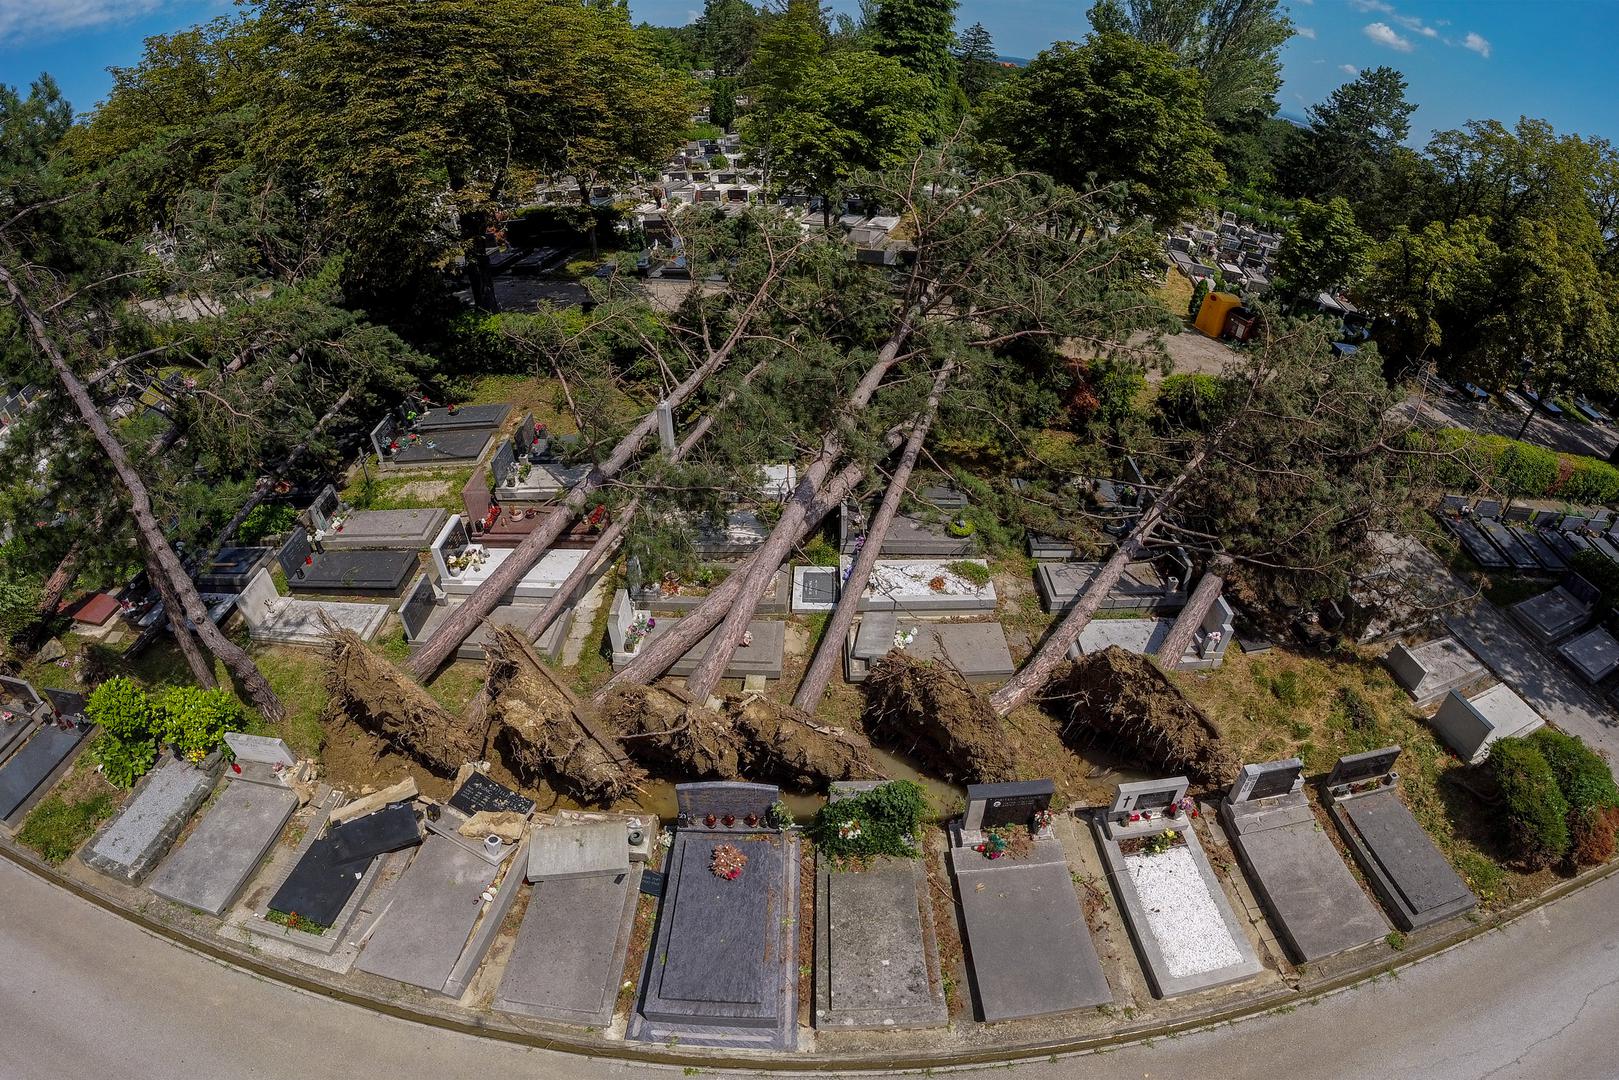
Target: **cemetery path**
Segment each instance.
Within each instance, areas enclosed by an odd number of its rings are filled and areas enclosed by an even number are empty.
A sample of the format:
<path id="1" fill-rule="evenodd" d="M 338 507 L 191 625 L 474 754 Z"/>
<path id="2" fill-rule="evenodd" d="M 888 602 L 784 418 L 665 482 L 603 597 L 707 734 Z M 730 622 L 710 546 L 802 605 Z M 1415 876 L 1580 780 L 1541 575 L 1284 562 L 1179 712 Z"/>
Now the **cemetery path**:
<path id="1" fill-rule="evenodd" d="M 38 1080 L 106 1075 L 139 1080 L 193 1075 L 225 1079 L 288 1076 L 340 1080 L 369 1076 L 589 1078 L 675 1075 L 671 1070 L 581 1059 L 457 1034 L 373 1014 L 270 982 L 185 951 L 0 859 L 0 972 L 0 1015 L 7 1019 L 0 1078 Z M 1298 1080 L 1422 1078 L 1426 1080 L 1596 1080 L 1619 1074 L 1619 1054 L 1609 1034 L 1619 1022 L 1619 876 L 1613 876 L 1467 944 L 1403 970 L 1398 977 L 1339 993 L 1287 1015 L 1273 1014 L 1237 1025 L 1092 1056 L 1017 1066 L 1011 1075 L 1036 1080 L 1187 1075 Z"/>
<path id="2" fill-rule="evenodd" d="M 1607 752 L 1611 766 L 1619 767 L 1619 717 L 1582 684 L 1570 669 L 1540 650 L 1530 637 L 1493 605 L 1482 600 L 1470 611 L 1453 613 L 1446 618 L 1447 626 L 1499 676 L 1548 720 L 1566 732 L 1582 739 L 1589 747 Z"/>

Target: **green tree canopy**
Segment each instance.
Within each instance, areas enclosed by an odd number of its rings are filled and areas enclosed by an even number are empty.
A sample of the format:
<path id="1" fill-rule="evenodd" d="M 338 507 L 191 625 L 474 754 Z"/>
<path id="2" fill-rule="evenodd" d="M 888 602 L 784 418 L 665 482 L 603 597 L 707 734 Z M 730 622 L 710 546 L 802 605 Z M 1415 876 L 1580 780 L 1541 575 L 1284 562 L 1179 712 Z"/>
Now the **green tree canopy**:
<path id="1" fill-rule="evenodd" d="M 1295 303 L 1308 301 L 1321 291 L 1353 285 L 1359 274 L 1368 240 L 1356 223 L 1354 213 L 1347 200 L 1337 196 L 1324 205 L 1301 199 L 1294 218 L 1285 231 L 1275 267 L 1275 286 L 1282 297 Z"/>

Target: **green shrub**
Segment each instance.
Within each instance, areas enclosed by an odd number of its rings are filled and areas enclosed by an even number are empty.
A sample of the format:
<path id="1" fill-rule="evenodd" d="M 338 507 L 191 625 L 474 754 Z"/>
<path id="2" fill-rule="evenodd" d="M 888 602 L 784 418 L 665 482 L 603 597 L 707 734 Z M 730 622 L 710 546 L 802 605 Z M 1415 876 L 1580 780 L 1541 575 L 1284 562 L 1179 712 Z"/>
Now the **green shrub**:
<path id="1" fill-rule="evenodd" d="M 1572 564 L 1577 573 L 1601 593 L 1604 605 L 1611 605 L 1619 601 L 1619 565 L 1597 551 L 1587 549 L 1575 553 Z"/>
<path id="2" fill-rule="evenodd" d="M 99 685 L 87 699 L 86 716 L 113 739 L 134 739 L 151 738 L 154 726 L 154 708 L 148 695 L 128 677 L 119 676 L 107 680 Z"/>
<path id="3" fill-rule="evenodd" d="M 900 779 L 851 797 L 828 803 L 818 811 L 808 830 L 819 850 L 834 858 L 860 859 L 883 855 L 916 859 L 921 853 L 915 842 L 921 825 L 929 812 L 925 792 L 916 782 Z"/>
<path id="4" fill-rule="evenodd" d="M 1158 422 L 1162 430 L 1207 430 L 1213 421 L 1221 399 L 1222 387 L 1221 381 L 1211 375 L 1188 373 L 1168 376 L 1161 383 L 1154 404 L 1158 414 Z"/>
<path id="5" fill-rule="evenodd" d="M 263 539 L 290 531 L 298 519 L 298 511 L 291 503 L 261 503 L 248 513 L 236 531 L 236 540 L 243 544 L 254 544 Z"/>
<path id="6" fill-rule="evenodd" d="M 1506 840 L 1514 858 L 1531 870 L 1548 868 L 1562 861 L 1570 849 L 1571 840 L 1568 824 L 1569 807 L 1559 788 L 1551 767 L 1535 744 L 1527 739 L 1508 738 L 1497 741 L 1491 748 L 1488 762 L 1506 806 L 1501 818 Z"/>
<path id="7" fill-rule="evenodd" d="M 1569 459 L 1571 471 L 1557 493 L 1563 498 L 1578 503 L 1609 503 L 1619 499 L 1619 470 L 1607 462 L 1585 456 L 1573 456 Z"/>
<path id="8" fill-rule="evenodd" d="M 1605 760 L 1576 737 L 1545 727 L 1531 734 L 1528 739 L 1540 752 L 1547 763 L 1566 802 L 1573 812 L 1619 807 L 1619 789 Z"/>
<path id="9" fill-rule="evenodd" d="M 183 686 L 167 690 L 156 703 L 156 730 L 161 741 L 172 744 L 181 756 L 192 761 L 199 761 L 222 743 L 225 731 L 240 728 L 244 718 L 242 706 L 233 696 L 220 689 L 205 690 L 197 687 Z"/>
<path id="10" fill-rule="evenodd" d="M 121 738 L 108 735 L 98 741 L 95 752 L 105 778 L 114 786 L 125 789 L 130 787 L 154 765 L 158 754 L 158 746 L 155 738 Z"/>
<path id="11" fill-rule="evenodd" d="M 949 563 L 946 570 L 981 588 L 990 582 L 992 575 L 988 567 L 980 563 L 968 560 Z"/>

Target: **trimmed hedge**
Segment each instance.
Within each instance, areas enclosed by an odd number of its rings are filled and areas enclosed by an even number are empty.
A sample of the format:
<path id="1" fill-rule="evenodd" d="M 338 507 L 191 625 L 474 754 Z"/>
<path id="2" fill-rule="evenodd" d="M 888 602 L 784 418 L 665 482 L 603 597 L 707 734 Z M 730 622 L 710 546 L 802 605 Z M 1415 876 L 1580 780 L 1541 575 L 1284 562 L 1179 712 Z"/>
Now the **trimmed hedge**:
<path id="1" fill-rule="evenodd" d="M 1603 460 L 1581 455 L 1560 455 L 1546 448 L 1498 435 L 1479 434 L 1462 429 L 1445 428 L 1429 433 L 1412 433 L 1413 441 L 1422 449 L 1454 452 L 1456 459 L 1438 464 L 1438 480 L 1452 488 L 1470 488 L 1482 480 L 1510 496 L 1533 497 L 1551 496 L 1577 503 L 1607 503 L 1619 501 L 1619 469 Z"/>
<path id="2" fill-rule="evenodd" d="M 1605 760 L 1575 737 L 1548 727 L 1539 729 L 1527 738 L 1538 749 L 1550 768 L 1560 791 L 1571 810 L 1575 812 L 1619 807 L 1619 789 Z"/>
<path id="3" fill-rule="evenodd" d="M 1513 857 L 1530 870 L 1550 868 L 1562 862 L 1572 846 L 1568 823 L 1569 807 L 1558 786 L 1554 773 L 1538 747 L 1528 739 L 1501 739 L 1492 745 L 1488 761 L 1506 806 L 1501 818 L 1505 838 Z"/>

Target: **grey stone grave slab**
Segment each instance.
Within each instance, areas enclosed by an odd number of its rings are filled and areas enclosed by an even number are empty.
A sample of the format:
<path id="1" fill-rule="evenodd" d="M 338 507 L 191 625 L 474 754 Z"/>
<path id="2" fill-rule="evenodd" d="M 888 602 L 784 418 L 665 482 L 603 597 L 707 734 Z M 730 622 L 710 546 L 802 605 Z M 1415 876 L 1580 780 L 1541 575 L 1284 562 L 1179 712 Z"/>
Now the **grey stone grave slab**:
<path id="1" fill-rule="evenodd" d="M 796 1028 L 798 845 L 794 834 L 700 829 L 678 829 L 670 855 L 671 867 L 654 946 L 650 953 L 641 1003 L 629 1037 L 651 1041 L 677 1033 L 682 1045 L 738 1044 L 777 1049 L 791 1048 Z M 709 869 L 715 847 L 728 843 L 736 844 L 749 857 L 745 870 L 735 881 L 719 878 Z"/>
<path id="2" fill-rule="evenodd" d="M 388 908 L 364 946 L 356 966 L 363 971 L 437 992 L 442 991 L 465 947 L 482 908 L 481 894 L 492 884 L 499 868 L 445 838 L 433 835 L 424 842 L 390 894 Z"/>
<path id="3" fill-rule="evenodd" d="M 526 875 L 530 882 L 552 879 L 565 879 L 605 874 L 614 875 L 627 872 L 630 866 L 628 833 L 622 820 L 598 821 L 537 826 L 531 832 Z"/>
<path id="4" fill-rule="evenodd" d="M 954 841 L 949 852 L 962 914 L 962 929 L 978 1017 L 988 1022 L 1054 1014 L 1095 1007 L 1113 1001 L 1059 840 L 1040 839 L 1027 859 L 991 859 Z"/>
<path id="5" fill-rule="evenodd" d="M 793 568 L 792 611 L 797 612 L 826 612 L 835 609 L 841 583 L 842 573 L 838 567 L 798 566 Z"/>
<path id="6" fill-rule="evenodd" d="M 1399 797 L 1396 787 L 1387 787 L 1334 801 L 1330 809 L 1354 856 L 1402 930 L 1418 929 L 1474 908 L 1476 900 Z"/>
<path id="7" fill-rule="evenodd" d="M 238 607 L 253 639 L 281 644 L 323 646 L 331 636 L 327 624 L 354 631 L 364 640 L 371 640 L 381 628 L 388 615 L 387 604 L 308 600 L 279 596 L 267 570 L 259 570 L 238 598 Z"/>
<path id="8" fill-rule="evenodd" d="M 1567 589 L 1560 585 L 1550 590 L 1511 606 L 1508 612 L 1516 622 L 1543 644 L 1550 644 L 1582 627 L 1591 616 L 1592 610 L 1590 605 L 1578 599 Z"/>
<path id="9" fill-rule="evenodd" d="M 426 549 L 441 529 L 449 512 L 441 508 L 352 511 L 343 517 L 335 528 L 323 533 L 320 540 L 327 549 L 397 549 L 415 552 Z"/>
<path id="10" fill-rule="evenodd" d="M 490 633 L 489 624 L 508 627 L 522 632 L 543 608 L 544 601 L 521 600 L 497 606 L 458 647 L 455 655 L 458 659 L 481 660 L 487 658 L 486 644 Z M 542 658 L 554 661 L 560 659 L 576 614 L 576 606 L 568 605 L 533 645 L 535 650 Z M 407 635 L 407 640 L 413 649 L 420 648 L 443 622 L 450 618 L 465 600 L 465 596 L 453 596 L 443 603 L 435 602 L 427 608 L 420 629 Z M 423 615 L 424 609 L 418 607 L 413 613 Z"/>
<path id="11" fill-rule="evenodd" d="M 218 797 L 186 841 L 161 864 L 150 880 L 149 887 L 154 894 L 217 917 L 232 905 L 282 831 L 297 805 L 297 796 L 289 789 L 277 789 L 264 784 L 227 779 Z"/>
<path id="12" fill-rule="evenodd" d="M 1302 786 L 1302 762 L 1291 760 L 1246 766 L 1219 810 L 1229 836 L 1295 962 L 1310 962 L 1382 939 L 1389 926 L 1351 874 L 1330 839 L 1321 832 Z"/>
<path id="13" fill-rule="evenodd" d="M 1580 674 L 1592 683 L 1600 682 L 1619 668 L 1619 642 L 1602 627 L 1596 627 L 1562 644 L 1559 651 Z"/>
<path id="14" fill-rule="evenodd" d="M 1416 646 L 1395 645 L 1384 658 L 1396 681 L 1412 698 L 1419 708 L 1424 708 L 1438 701 L 1451 690 L 1466 686 L 1488 674 L 1485 666 L 1456 638 L 1447 636 Z"/>
<path id="15" fill-rule="evenodd" d="M 375 812 L 332 826 L 326 835 L 334 841 L 336 858 L 343 863 L 370 858 L 417 844 L 421 841 L 420 828 L 413 808 L 407 803 L 395 803 Z"/>
<path id="16" fill-rule="evenodd" d="M 470 815 L 481 811 L 496 812 L 516 812 L 526 817 L 533 812 L 535 805 L 534 801 L 498 783 L 482 773 L 474 772 L 452 795 L 448 801 L 449 806 L 465 814 Z"/>
<path id="17" fill-rule="evenodd" d="M 948 1020 L 942 985 L 929 975 L 939 967 L 926 874 L 920 859 L 880 858 L 856 869 L 843 869 L 818 858 L 815 931 L 816 1027 L 863 1028 L 939 1026 Z M 881 781 L 833 781 L 828 796 L 834 802 L 884 786 Z"/>
<path id="18" fill-rule="evenodd" d="M 292 766 L 298 762 L 285 742 L 278 738 L 258 736 L 237 732 L 226 732 L 223 738 L 237 762 L 258 762 L 270 765 Z"/>
<path id="19" fill-rule="evenodd" d="M 1499 684 L 1469 698 L 1456 691 L 1449 693 L 1429 723 L 1446 743 L 1465 763 L 1480 764 L 1488 755 L 1490 746 L 1498 739 L 1506 737 L 1522 737 L 1544 725 L 1544 721 L 1530 705 L 1505 684 Z"/>
<path id="20" fill-rule="evenodd" d="M 70 760 L 89 732 L 76 726 L 64 729 L 54 724 L 45 724 L 34 732 L 0 767 L 0 820 L 10 826 L 17 822 L 43 792 L 47 780 Z"/>
<path id="21" fill-rule="evenodd" d="M 915 632 L 904 651 L 919 660 L 944 662 L 957 669 L 969 682 L 988 682 L 1006 678 L 1015 670 L 1004 629 L 999 622 L 931 622 L 898 617 L 893 612 L 874 612 L 863 615 L 850 636 L 845 662 L 845 676 L 848 681 L 858 683 L 866 679 L 873 664 L 895 648 L 895 631 Z"/>
<path id="22" fill-rule="evenodd" d="M 218 776 L 218 762 L 205 770 L 174 758 L 167 758 L 141 780 L 129 802 L 103 827 L 81 855 L 82 861 L 93 869 L 127 883 L 139 882 L 168 851 L 184 825 L 211 791 Z"/>
<path id="23" fill-rule="evenodd" d="M 1137 561 L 1128 564 L 1119 581 L 1108 592 L 1102 602 L 1102 610 L 1145 610 L 1171 612 L 1184 606 L 1186 599 L 1184 578 L 1172 582 L 1162 576 L 1150 561 Z M 1054 612 L 1064 610 L 1076 602 L 1079 594 L 1100 569 L 1100 564 L 1089 562 L 1045 563 L 1036 567 L 1036 584 L 1045 610 Z"/>
<path id="24" fill-rule="evenodd" d="M 611 1024 L 632 930 L 642 870 L 638 865 L 622 873 L 535 882 L 494 1001 L 495 1009 L 538 1018 L 604 1029 Z"/>
<path id="25" fill-rule="evenodd" d="M 1073 540 L 1041 532 L 1029 531 L 1026 540 L 1027 550 L 1030 557 L 1038 561 L 1065 561 L 1074 558 L 1078 552 Z"/>
<path id="26" fill-rule="evenodd" d="M 785 569 L 781 569 L 773 576 L 755 608 L 757 614 L 785 614 L 794 602 L 793 583 L 794 577 Z M 647 608 L 656 613 L 685 612 L 700 606 L 707 598 L 707 592 L 701 594 L 687 591 L 667 594 L 654 587 L 656 595 L 643 594 L 636 604 Z"/>

